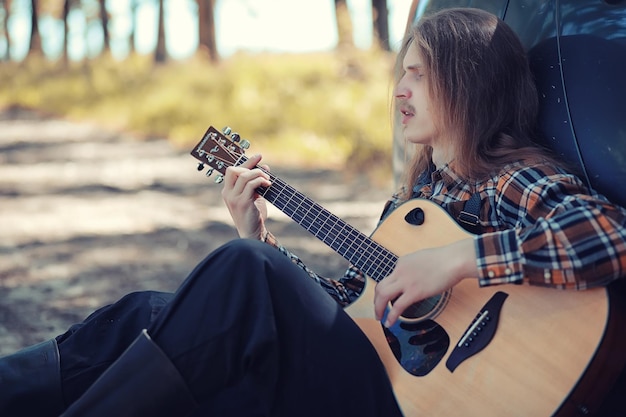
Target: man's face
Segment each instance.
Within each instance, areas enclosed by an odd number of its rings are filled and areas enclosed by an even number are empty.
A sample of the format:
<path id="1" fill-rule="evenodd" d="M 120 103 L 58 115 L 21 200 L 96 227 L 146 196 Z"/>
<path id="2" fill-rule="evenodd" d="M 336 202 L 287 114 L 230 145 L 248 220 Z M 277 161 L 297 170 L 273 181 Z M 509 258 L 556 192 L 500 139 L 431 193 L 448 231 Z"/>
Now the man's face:
<path id="1" fill-rule="evenodd" d="M 403 133 L 407 142 L 434 146 L 437 135 L 431 109 L 428 85 L 428 78 L 418 49 L 415 45 L 411 44 L 403 60 L 403 68 L 404 72 L 395 89 L 396 109 L 400 114 Z"/>

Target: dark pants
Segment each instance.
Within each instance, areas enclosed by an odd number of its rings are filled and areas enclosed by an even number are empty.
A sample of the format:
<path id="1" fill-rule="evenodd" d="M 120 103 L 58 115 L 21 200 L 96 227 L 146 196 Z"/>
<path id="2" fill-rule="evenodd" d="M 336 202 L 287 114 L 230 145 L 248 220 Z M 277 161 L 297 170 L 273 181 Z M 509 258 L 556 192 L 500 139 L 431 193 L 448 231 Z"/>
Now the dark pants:
<path id="1" fill-rule="evenodd" d="M 175 294 L 145 292 L 129 294 L 117 303 L 99 310 L 58 338 L 61 360 L 63 386 L 66 403 L 74 402 L 100 373 L 110 365 L 136 337 L 144 327 L 178 369 L 205 415 L 262 416 L 392 416 L 400 414 L 384 369 L 374 349 L 366 337 L 336 302 L 305 273 L 274 248 L 256 241 L 236 240 L 218 249 L 197 266 Z"/>

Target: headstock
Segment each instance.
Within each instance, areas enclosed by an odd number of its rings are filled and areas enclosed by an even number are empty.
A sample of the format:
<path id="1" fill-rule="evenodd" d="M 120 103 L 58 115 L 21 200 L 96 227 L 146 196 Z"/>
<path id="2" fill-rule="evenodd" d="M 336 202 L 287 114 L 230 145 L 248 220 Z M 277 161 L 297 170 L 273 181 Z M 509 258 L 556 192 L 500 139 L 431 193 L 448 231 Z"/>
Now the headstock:
<path id="1" fill-rule="evenodd" d="M 247 160 L 245 154 L 245 149 L 249 148 L 250 144 L 247 140 L 241 138 L 239 134 L 233 132 L 229 127 L 224 127 L 223 133 L 210 126 L 199 143 L 191 150 L 191 155 L 200 161 L 198 165 L 198 171 L 204 170 L 204 164 L 208 164 L 209 169 L 205 175 L 210 176 L 216 169 L 220 174 L 216 179 L 217 183 L 222 182 L 226 169 L 230 166 L 236 166 L 241 164 Z"/>

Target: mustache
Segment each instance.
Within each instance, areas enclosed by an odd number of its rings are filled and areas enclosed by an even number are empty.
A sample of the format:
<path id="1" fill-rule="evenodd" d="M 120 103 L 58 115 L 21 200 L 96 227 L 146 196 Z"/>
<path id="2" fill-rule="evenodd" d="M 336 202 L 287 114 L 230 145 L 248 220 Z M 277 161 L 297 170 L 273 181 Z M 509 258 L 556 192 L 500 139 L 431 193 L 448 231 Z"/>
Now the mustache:
<path id="1" fill-rule="evenodd" d="M 415 106 L 411 105 L 404 100 L 398 100 L 396 104 L 396 110 L 404 114 L 405 113 L 415 114 Z"/>

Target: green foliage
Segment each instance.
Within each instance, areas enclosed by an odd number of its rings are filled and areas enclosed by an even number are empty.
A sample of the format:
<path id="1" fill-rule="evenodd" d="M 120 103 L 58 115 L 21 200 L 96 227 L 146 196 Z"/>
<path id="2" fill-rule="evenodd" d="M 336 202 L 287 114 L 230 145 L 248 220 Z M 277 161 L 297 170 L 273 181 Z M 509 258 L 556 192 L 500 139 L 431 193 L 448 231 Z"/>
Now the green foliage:
<path id="1" fill-rule="evenodd" d="M 72 63 L 66 68 L 59 64 L 32 58 L 23 63 L 0 63 L 0 106 L 22 105 L 77 119 L 87 119 L 118 129 L 132 131 L 144 138 L 167 137 L 177 146 L 188 148 L 196 143 L 209 125 L 219 128 L 228 125 L 252 142 L 252 153 L 262 152 L 270 164 L 299 164 L 340 167 L 349 163 L 360 168 L 369 163 L 381 164 L 389 171 L 391 146 L 390 99 L 392 56 L 379 51 L 362 51 L 351 49 L 339 53 L 291 55 L 236 55 L 217 65 L 211 65 L 200 57 L 155 67 L 150 57 L 138 56 L 119 61 L 107 56 L 81 63 Z"/>

